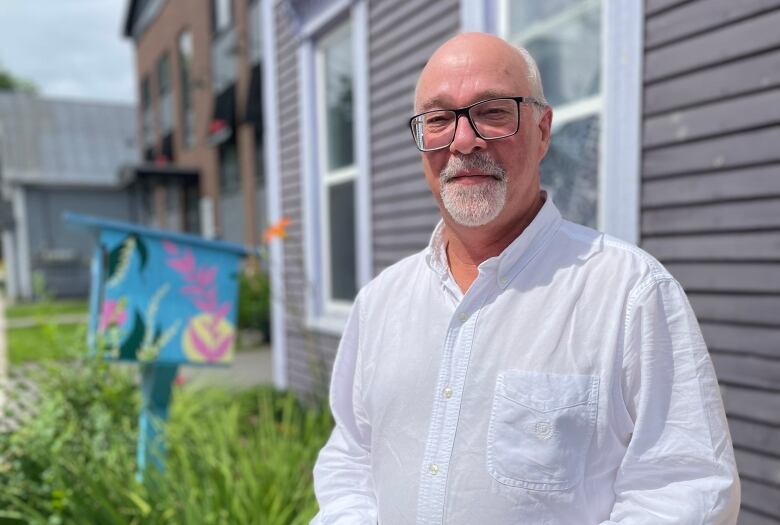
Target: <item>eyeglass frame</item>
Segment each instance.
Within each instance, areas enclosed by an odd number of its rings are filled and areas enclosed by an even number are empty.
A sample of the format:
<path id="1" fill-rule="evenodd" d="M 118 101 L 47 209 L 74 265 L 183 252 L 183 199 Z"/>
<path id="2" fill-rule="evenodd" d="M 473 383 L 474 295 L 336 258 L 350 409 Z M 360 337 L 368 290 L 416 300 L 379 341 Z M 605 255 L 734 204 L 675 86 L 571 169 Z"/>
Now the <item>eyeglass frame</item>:
<path id="1" fill-rule="evenodd" d="M 450 108 L 432 109 L 415 115 L 410 118 L 409 123 L 410 128 L 415 145 L 419 151 L 426 153 L 443 149 L 450 147 L 454 141 L 457 133 L 457 127 L 461 116 L 465 115 L 469 123 L 476 135 L 483 140 L 487 141 L 503 139 L 515 135 L 519 131 L 520 117 L 519 105 L 524 103 L 529 104 L 535 104 L 543 108 L 548 105 L 534 97 L 516 96 L 518 97 L 507 97 L 503 96 L 490 98 L 478 101 L 468 106 L 457 108 Z M 484 137 L 478 130 L 469 112 L 474 107 L 495 100 L 512 100 L 516 102 L 518 107 L 518 111 L 516 127 L 512 133 L 498 137 L 488 138 Z M 455 113 L 455 126 L 451 140 L 446 145 L 430 149 L 422 149 L 418 145 L 414 128 L 414 121 L 423 115 L 440 111 L 450 111 Z"/>

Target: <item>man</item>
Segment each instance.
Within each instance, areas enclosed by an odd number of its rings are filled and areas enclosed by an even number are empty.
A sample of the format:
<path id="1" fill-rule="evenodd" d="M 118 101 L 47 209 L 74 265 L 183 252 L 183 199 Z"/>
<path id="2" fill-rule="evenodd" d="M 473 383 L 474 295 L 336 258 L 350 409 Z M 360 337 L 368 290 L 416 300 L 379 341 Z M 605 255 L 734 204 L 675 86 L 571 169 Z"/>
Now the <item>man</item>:
<path id="1" fill-rule="evenodd" d="M 388 268 L 358 294 L 339 348 L 332 379 L 331 406 L 337 426 L 315 464 L 315 489 L 321 509 L 313 524 L 486 524 L 734 524 L 739 506 L 739 486 L 729 434 L 714 372 L 695 318 L 679 284 L 655 259 L 637 248 L 563 219 L 540 187 L 539 165 L 549 146 L 552 112 L 545 102 L 534 59 L 494 36 L 473 33 L 456 36 L 436 50 L 419 77 L 411 126 L 427 181 L 443 215 L 427 249 Z"/>

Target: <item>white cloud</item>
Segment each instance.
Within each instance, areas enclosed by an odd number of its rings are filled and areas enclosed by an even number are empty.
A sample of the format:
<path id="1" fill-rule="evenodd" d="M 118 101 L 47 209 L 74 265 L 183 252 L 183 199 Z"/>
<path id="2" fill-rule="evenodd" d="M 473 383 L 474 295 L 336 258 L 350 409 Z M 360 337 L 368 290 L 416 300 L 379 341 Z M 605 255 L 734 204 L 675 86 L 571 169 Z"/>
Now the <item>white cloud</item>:
<path id="1" fill-rule="evenodd" d="M 0 0 L 0 65 L 12 73 L 35 83 L 43 94 L 50 96 L 112 101 L 135 102 L 136 96 L 132 42 L 122 36 L 122 27 L 129 0 Z"/>

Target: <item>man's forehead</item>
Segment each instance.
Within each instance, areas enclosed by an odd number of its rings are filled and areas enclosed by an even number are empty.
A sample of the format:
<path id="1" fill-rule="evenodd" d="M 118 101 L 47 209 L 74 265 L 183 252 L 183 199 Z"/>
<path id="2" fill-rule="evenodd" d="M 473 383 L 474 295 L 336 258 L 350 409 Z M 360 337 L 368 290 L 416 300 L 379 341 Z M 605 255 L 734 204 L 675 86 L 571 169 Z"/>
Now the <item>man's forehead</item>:
<path id="1" fill-rule="evenodd" d="M 426 111 L 434 109 L 453 109 L 465 105 L 469 105 L 483 100 L 500 97 L 513 97 L 522 95 L 517 93 L 517 90 L 510 89 L 488 88 L 471 93 L 468 101 L 464 102 L 456 100 L 453 92 L 445 87 L 441 92 L 430 96 L 420 95 L 420 100 L 418 100 L 418 111 Z"/>

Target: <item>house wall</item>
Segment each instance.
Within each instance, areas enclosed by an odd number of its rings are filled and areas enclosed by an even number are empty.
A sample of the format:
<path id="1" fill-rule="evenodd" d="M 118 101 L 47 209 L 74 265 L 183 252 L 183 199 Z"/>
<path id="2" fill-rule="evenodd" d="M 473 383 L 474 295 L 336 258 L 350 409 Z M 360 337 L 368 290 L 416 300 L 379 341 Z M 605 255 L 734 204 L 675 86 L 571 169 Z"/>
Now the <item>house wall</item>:
<path id="1" fill-rule="evenodd" d="M 430 2 L 423 0 L 408 0 L 401 2 L 383 2 L 375 0 L 369 3 L 369 68 L 371 127 L 373 260 L 374 275 L 404 257 L 424 248 L 440 215 L 423 176 L 420 153 L 413 144 L 407 119 L 412 116 L 414 90 L 419 73 L 435 49 L 460 29 L 460 2 L 456 0 Z"/>
<path id="2" fill-rule="evenodd" d="M 218 149 L 208 143 L 209 125 L 213 114 L 215 94 L 212 83 L 212 54 L 211 1 L 197 2 L 195 9 L 189 0 L 168 0 L 135 45 L 137 80 L 140 100 L 140 83 L 146 75 L 151 79 L 151 101 L 158 148 L 161 144 L 163 134 L 160 124 L 161 107 L 158 93 L 157 62 L 165 51 L 170 53 L 171 84 L 173 103 L 173 163 L 183 168 L 192 168 L 200 173 L 200 194 L 212 200 L 217 231 L 223 239 L 239 243 L 253 244 L 258 242 L 264 222 L 256 219 L 258 215 L 265 216 L 265 206 L 258 207 L 256 195 L 263 190 L 257 186 L 256 134 L 253 123 L 244 120 L 246 106 L 250 97 L 261 97 L 260 93 L 250 93 L 251 69 L 256 58 L 250 34 L 251 17 L 260 16 L 257 6 L 245 0 L 232 1 L 235 41 L 235 77 L 236 108 L 234 136 L 238 152 L 238 164 L 241 188 L 238 192 L 228 195 L 220 195 Z M 191 32 L 193 41 L 192 86 L 192 98 L 195 116 L 195 142 L 191 147 L 185 144 L 181 103 L 182 84 L 179 72 L 178 38 L 186 29 Z M 143 117 L 143 109 L 139 103 L 139 130 Z M 138 144 L 143 144 L 142 136 Z"/>
<path id="3" fill-rule="evenodd" d="M 412 114 L 413 96 L 417 76 L 434 49 L 460 28 L 459 2 L 455 0 L 432 2 L 413 0 L 386 2 L 368 1 L 369 21 L 369 94 L 371 118 L 371 156 L 373 275 L 398 260 L 425 247 L 436 222 L 438 212 L 422 175 L 419 153 L 413 145 L 406 116 Z M 280 156 L 282 215 L 294 218 L 285 241 L 285 297 L 288 383 L 295 391 L 324 393 L 340 336 L 307 330 L 304 324 L 305 295 L 312 284 L 306 280 L 303 250 L 302 218 L 302 173 L 300 163 L 300 96 L 298 54 L 298 43 L 292 31 L 290 19 L 281 3 L 276 4 L 277 89 L 279 94 Z"/>
<path id="4" fill-rule="evenodd" d="M 72 189 L 28 187 L 25 192 L 27 213 L 30 261 L 32 272 L 41 272 L 44 277 L 46 289 L 57 297 L 86 297 L 89 291 L 90 276 L 89 267 L 95 243 L 93 235 L 84 229 L 64 222 L 61 215 L 67 211 L 126 221 L 137 221 L 139 209 L 131 194 L 124 190 L 97 189 L 93 188 Z"/>
<path id="5" fill-rule="evenodd" d="M 646 0 L 641 221 L 641 246 L 660 259 L 683 285 L 700 322 L 721 386 L 742 481 L 743 508 L 739 524 L 780 523 L 780 290 L 780 30 L 780 0 L 733 1 L 729 0 L 690 1 L 672 0 Z"/>

